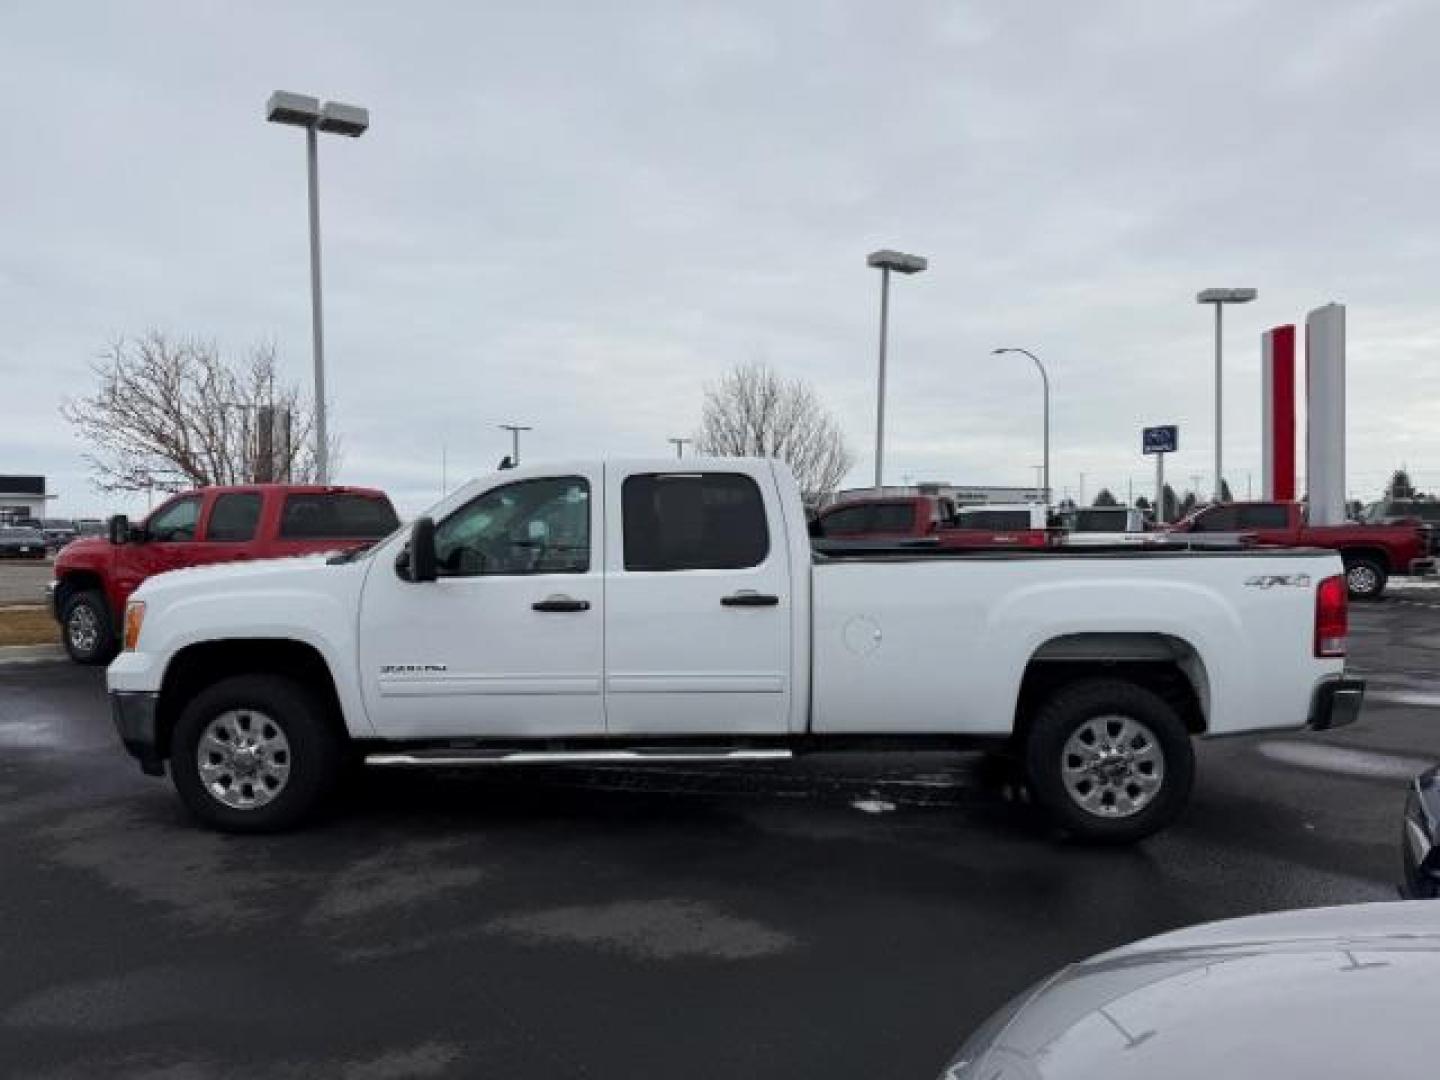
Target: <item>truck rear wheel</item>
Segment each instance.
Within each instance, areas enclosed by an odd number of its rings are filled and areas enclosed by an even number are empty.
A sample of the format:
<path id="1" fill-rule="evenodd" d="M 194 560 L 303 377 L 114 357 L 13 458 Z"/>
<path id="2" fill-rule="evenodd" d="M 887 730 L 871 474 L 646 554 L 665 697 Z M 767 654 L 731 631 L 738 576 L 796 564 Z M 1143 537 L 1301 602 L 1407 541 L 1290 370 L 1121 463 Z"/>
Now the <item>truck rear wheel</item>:
<path id="1" fill-rule="evenodd" d="M 103 665 L 113 659 L 118 650 L 118 642 L 107 604 L 102 593 L 96 590 L 82 590 L 74 593 L 65 599 L 61 613 L 62 640 L 67 653 L 74 662 L 85 665 Z"/>
<path id="2" fill-rule="evenodd" d="M 1036 799 L 1066 832 L 1083 841 L 1101 843 L 1129 843 L 1144 838 L 1169 824 L 1184 807 L 1193 781 L 1194 763 L 1189 734 L 1175 707 L 1151 690 L 1123 679 L 1095 678 L 1064 685 L 1041 707 L 1030 728 L 1025 745 L 1026 774 Z"/>
<path id="3" fill-rule="evenodd" d="M 258 833 L 281 831 L 297 825 L 319 805 L 335 786 L 343 763 L 343 745 L 316 698 L 303 685 L 286 678 L 263 675 L 243 675 L 221 680 L 199 693 L 184 709 L 173 733 L 170 757 L 171 778 L 186 808 L 203 823 L 225 832 Z"/>
<path id="4" fill-rule="evenodd" d="M 1383 566 L 1373 558 L 1362 556 L 1345 557 L 1344 564 L 1347 588 L 1351 597 L 1360 600 L 1377 600 L 1384 592 L 1387 582 L 1387 575 Z"/>

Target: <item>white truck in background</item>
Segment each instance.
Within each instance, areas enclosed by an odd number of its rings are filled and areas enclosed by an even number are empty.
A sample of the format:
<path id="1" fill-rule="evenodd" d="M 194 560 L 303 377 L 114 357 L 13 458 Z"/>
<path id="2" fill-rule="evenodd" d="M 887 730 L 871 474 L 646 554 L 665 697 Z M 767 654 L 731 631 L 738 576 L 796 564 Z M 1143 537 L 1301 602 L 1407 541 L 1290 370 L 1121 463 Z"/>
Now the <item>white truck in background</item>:
<path id="1" fill-rule="evenodd" d="M 124 744 L 150 774 L 168 770 L 183 801 L 199 820 L 226 831 L 257 832 L 292 827 L 323 802 L 347 757 L 384 767 L 772 759 L 815 750 L 1010 746 L 1039 802 L 1074 836 L 1097 841 L 1134 841 L 1168 824 L 1186 802 L 1193 771 L 1191 737 L 1345 724 L 1358 714 L 1364 684 L 1345 677 L 1346 599 L 1340 557 L 1326 551 L 868 551 L 833 557 L 812 552 L 799 490 L 785 465 L 762 459 L 548 463 L 501 472 L 464 485 L 407 528 L 361 552 L 177 571 L 149 579 L 132 598 L 124 619 L 124 650 L 107 671 L 113 716 Z"/>

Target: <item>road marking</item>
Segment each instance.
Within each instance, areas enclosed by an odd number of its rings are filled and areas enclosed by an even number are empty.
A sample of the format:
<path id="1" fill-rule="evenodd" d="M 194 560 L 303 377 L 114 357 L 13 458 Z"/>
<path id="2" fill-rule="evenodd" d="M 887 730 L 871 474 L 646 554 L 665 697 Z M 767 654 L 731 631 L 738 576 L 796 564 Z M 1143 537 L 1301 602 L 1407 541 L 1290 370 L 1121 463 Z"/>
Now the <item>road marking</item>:
<path id="1" fill-rule="evenodd" d="M 1281 763 L 1343 775 L 1386 780 L 1408 780 L 1435 764 L 1430 759 L 1329 745 L 1271 741 L 1260 743 L 1257 749 L 1262 756 Z"/>

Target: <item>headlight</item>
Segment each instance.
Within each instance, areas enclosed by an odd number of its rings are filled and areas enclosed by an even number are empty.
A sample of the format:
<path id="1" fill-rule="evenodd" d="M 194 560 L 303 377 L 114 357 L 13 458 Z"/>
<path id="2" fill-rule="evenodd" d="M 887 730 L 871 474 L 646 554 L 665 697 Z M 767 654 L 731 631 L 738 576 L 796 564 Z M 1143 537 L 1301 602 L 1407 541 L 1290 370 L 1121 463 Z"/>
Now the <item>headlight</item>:
<path id="1" fill-rule="evenodd" d="M 145 614 L 146 606 L 143 601 L 130 600 L 127 604 L 125 612 L 123 642 L 124 651 L 132 651 L 136 649 L 141 632 Z"/>

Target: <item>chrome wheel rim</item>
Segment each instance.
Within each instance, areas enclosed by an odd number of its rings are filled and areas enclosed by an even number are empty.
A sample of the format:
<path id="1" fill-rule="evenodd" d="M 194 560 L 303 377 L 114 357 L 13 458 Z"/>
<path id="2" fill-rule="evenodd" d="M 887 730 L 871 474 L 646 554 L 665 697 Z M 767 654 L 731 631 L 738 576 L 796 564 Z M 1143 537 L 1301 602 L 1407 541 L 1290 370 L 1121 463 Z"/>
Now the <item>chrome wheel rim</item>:
<path id="1" fill-rule="evenodd" d="M 285 734 L 272 718 L 252 708 L 226 711 L 213 719 L 202 734 L 196 753 L 197 766 L 203 786 L 212 797 L 227 807 L 244 810 L 257 809 L 271 803 L 285 789 L 291 770 L 291 749 Z"/>
<path id="2" fill-rule="evenodd" d="M 1062 774 L 1067 794 L 1076 805 L 1093 816 L 1109 819 L 1128 818 L 1138 813 L 1151 803 L 1163 786 L 1165 774 L 1164 754 L 1152 730 L 1136 718 L 1120 715 L 1105 715 L 1087 719 L 1072 734 L 1062 749 Z"/>
<path id="3" fill-rule="evenodd" d="M 1372 567 L 1365 565 L 1358 565 L 1350 568 L 1347 572 L 1347 583 L 1352 592 L 1364 595 L 1373 592 L 1378 582 L 1378 576 Z"/>
<path id="4" fill-rule="evenodd" d="M 88 654 L 94 650 L 98 642 L 99 634 L 99 624 L 95 611 L 86 603 L 81 603 L 71 610 L 67 622 L 67 635 L 73 649 L 82 654 Z"/>

